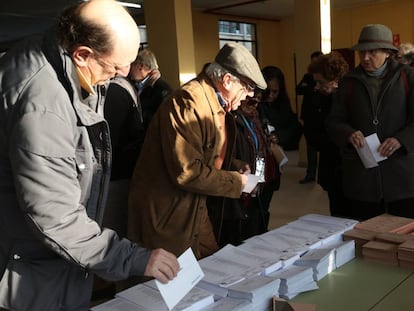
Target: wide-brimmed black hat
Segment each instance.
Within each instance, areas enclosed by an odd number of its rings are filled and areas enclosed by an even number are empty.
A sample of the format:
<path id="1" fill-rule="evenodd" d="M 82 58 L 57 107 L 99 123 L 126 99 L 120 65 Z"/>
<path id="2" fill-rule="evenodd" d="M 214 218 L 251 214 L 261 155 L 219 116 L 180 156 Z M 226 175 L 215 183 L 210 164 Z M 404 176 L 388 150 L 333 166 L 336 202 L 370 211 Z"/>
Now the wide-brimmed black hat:
<path id="1" fill-rule="evenodd" d="M 358 43 L 352 47 L 352 50 L 362 51 L 378 49 L 388 49 L 398 51 L 398 48 L 393 45 L 393 37 L 392 32 L 387 26 L 380 24 L 370 24 L 363 27 L 360 34 L 359 38 Z"/>

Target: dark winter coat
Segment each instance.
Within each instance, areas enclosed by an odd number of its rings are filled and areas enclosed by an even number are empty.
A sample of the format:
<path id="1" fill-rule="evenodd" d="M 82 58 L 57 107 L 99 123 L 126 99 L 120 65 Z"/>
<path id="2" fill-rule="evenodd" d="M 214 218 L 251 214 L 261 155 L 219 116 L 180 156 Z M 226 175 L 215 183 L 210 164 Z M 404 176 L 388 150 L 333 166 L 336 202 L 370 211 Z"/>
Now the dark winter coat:
<path id="1" fill-rule="evenodd" d="M 377 202 L 383 199 L 387 202 L 414 197 L 414 94 L 411 89 L 414 82 L 414 69 L 402 65 L 393 60 L 389 60 L 387 71 L 381 86 L 377 102 L 372 102 L 373 95 L 368 85 L 367 77 L 361 66 L 358 67 L 345 76 L 341 81 L 337 92 L 334 97 L 334 101 L 331 113 L 327 120 L 328 132 L 336 144 L 341 148 L 343 157 L 343 180 L 345 196 L 355 200 Z M 402 146 L 387 159 L 378 163 L 379 167 L 365 169 L 355 149 L 349 142 L 350 135 L 357 130 L 361 130 L 365 137 L 376 132 L 381 143 L 388 137 L 396 137 Z"/>
<path id="2" fill-rule="evenodd" d="M 54 37 L 29 39 L 0 58 L 0 278 L 0 308 L 23 311 L 88 310 L 91 296 L 93 273 L 109 279 L 116 280 L 143 273 L 150 253 L 127 240 L 120 240 L 114 231 L 100 228 L 106 199 L 110 165 L 110 142 L 107 124 L 103 117 L 87 106 L 82 94 L 75 66 L 67 53 L 57 46 Z"/>

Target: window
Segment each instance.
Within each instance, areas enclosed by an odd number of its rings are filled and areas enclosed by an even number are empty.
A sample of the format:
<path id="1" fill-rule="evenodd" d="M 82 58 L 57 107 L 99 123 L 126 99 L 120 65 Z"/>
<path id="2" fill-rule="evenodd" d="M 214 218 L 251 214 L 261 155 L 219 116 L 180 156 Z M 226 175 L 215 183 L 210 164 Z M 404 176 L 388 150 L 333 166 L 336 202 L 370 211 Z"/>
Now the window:
<path id="1" fill-rule="evenodd" d="M 139 25 L 138 27 L 140 34 L 141 43 L 140 44 L 140 49 L 143 49 L 148 47 L 147 36 L 147 34 L 146 25 Z"/>
<path id="2" fill-rule="evenodd" d="M 255 24 L 245 23 L 231 21 L 219 20 L 219 33 L 220 49 L 226 42 L 237 42 L 244 45 L 256 58 L 257 51 L 256 34 Z"/>

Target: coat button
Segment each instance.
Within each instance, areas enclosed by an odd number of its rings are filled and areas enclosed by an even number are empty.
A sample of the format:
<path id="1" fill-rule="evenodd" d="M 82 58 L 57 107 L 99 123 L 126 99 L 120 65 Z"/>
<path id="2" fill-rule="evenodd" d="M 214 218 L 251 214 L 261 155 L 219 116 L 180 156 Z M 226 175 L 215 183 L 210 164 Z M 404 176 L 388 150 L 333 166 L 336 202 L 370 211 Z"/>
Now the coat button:
<path id="1" fill-rule="evenodd" d="M 84 170 L 86 167 L 87 166 L 83 163 L 80 163 L 78 167 L 79 167 L 80 170 Z"/>

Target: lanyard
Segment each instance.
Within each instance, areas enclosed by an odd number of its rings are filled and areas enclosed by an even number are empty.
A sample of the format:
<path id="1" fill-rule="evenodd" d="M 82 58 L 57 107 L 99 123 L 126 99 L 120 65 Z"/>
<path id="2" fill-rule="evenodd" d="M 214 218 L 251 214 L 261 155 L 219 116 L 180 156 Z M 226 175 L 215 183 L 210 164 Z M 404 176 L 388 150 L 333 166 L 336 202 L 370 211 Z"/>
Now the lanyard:
<path id="1" fill-rule="evenodd" d="M 245 117 L 246 116 L 242 115 L 243 120 L 246 125 L 251 133 L 252 134 L 255 146 L 256 153 L 258 153 L 259 150 L 257 149 L 259 148 L 258 143 L 258 138 L 256 132 L 255 132 L 253 123 L 248 121 Z"/>

